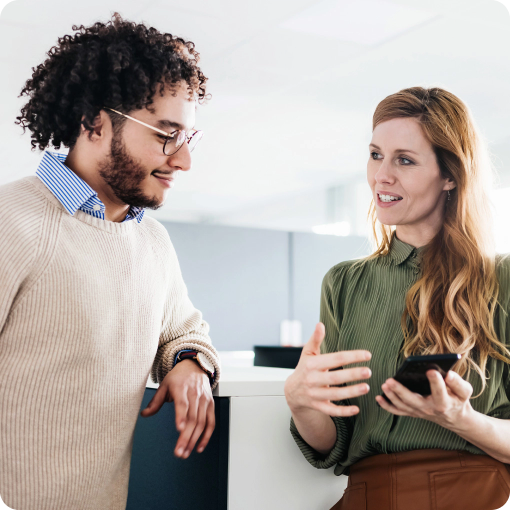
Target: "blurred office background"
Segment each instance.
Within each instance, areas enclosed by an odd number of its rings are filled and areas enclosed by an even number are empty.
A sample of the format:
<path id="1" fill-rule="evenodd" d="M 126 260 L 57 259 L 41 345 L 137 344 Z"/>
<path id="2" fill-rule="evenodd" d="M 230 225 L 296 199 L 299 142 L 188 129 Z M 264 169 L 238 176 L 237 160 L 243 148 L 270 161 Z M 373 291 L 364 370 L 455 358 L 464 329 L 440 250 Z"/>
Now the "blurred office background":
<path id="1" fill-rule="evenodd" d="M 490 148 L 498 178 L 492 195 L 498 251 L 510 252 L 510 15 L 502 4 L 493 0 L 260 0 L 256 2 L 229 0 L 183 2 L 174 0 L 91 0 L 79 3 L 60 0 L 15 0 L 6 6 L 0 16 L 0 145 L 2 157 L 0 184 L 33 174 L 42 155 L 30 150 L 30 136 L 13 123 L 24 101 L 17 97 L 24 83 L 60 35 L 71 33 L 71 26 L 108 20 L 114 10 L 127 19 L 139 21 L 196 42 L 212 100 L 197 110 L 197 127 L 206 133 L 195 153 L 193 171 L 179 176 L 165 206 L 150 214 L 164 223 L 175 245 L 191 298 L 210 324 L 214 343 L 221 351 L 250 351 L 255 344 L 279 345 L 282 321 L 299 321 L 305 342 L 318 319 L 321 278 L 333 264 L 371 253 L 366 217 L 371 196 L 365 178 L 372 114 L 378 102 L 390 93 L 411 86 L 439 86 L 449 89 L 468 104 Z"/>

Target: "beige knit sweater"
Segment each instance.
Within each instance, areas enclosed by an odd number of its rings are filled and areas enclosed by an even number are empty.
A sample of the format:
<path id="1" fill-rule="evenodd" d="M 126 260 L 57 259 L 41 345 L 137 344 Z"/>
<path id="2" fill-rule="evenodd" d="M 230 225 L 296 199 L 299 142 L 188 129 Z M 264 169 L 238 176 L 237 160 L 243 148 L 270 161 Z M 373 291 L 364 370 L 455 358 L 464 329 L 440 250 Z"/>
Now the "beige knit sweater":
<path id="1" fill-rule="evenodd" d="M 159 383 L 172 367 L 175 353 L 184 348 L 199 349 L 215 364 L 218 378 L 220 370 L 217 354 L 208 337 L 208 326 L 189 300 L 175 253 L 165 228 L 153 219 L 145 216 L 139 225 L 136 221 L 116 223 L 95 218 L 80 211 L 71 217 L 55 197 L 37 177 L 30 177 L 0 187 L 0 494 L 5 503 L 16 510 L 122 510 L 126 505 L 133 434 L 147 379 L 151 370 L 153 379 Z"/>

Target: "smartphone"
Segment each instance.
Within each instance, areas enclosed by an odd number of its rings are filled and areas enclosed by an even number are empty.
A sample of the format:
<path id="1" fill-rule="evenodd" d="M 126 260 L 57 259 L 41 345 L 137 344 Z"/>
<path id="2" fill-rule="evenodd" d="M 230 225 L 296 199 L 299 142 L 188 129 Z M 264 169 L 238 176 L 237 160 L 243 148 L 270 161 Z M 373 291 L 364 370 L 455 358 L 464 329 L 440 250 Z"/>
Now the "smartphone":
<path id="1" fill-rule="evenodd" d="M 440 354 L 436 355 L 410 356 L 406 359 L 397 371 L 393 378 L 402 384 L 411 391 L 426 396 L 431 394 L 430 384 L 426 374 L 427 371 L 433 369 L 438 371 L 444 379 L 451 368 L 461 357 L 459 354 Z M 389 402 L 391 402 L 383 392 L 382 396 Z"/>

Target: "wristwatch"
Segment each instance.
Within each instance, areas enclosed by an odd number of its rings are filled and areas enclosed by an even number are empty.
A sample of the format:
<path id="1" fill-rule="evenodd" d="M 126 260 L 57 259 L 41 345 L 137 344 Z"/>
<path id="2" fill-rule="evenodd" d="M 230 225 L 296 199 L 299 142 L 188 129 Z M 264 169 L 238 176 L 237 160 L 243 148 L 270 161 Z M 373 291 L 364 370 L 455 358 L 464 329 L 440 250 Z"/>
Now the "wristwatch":
<path id="1" fill-rule="evenodd" d="M 213 364 L 209 360 L 202 352 L 192 351 L 185 351 L 181 352 L 177 355 L 176 364 L 181 361 L 185 359 L 191 359 L 196 361 L 202 370 L 207 373 L 211 381 L 214 381 L 215 375 L 215 369 Z"/>

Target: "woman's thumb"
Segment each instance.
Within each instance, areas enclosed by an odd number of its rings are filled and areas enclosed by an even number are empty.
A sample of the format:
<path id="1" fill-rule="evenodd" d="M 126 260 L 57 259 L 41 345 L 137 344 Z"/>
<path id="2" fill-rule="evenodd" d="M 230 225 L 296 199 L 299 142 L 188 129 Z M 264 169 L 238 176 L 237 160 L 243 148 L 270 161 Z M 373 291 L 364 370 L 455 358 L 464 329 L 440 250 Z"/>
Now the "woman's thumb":
<path id="1" fill-rule="evenodd" d="M 316 326 L 314 332 L 308 342 L 303 348 L 303 353 L 310 355 L 316 355 L 320 354 L 320 347 L 325 335 L 325 328 L 323 324 L 319 322 Z"/>

